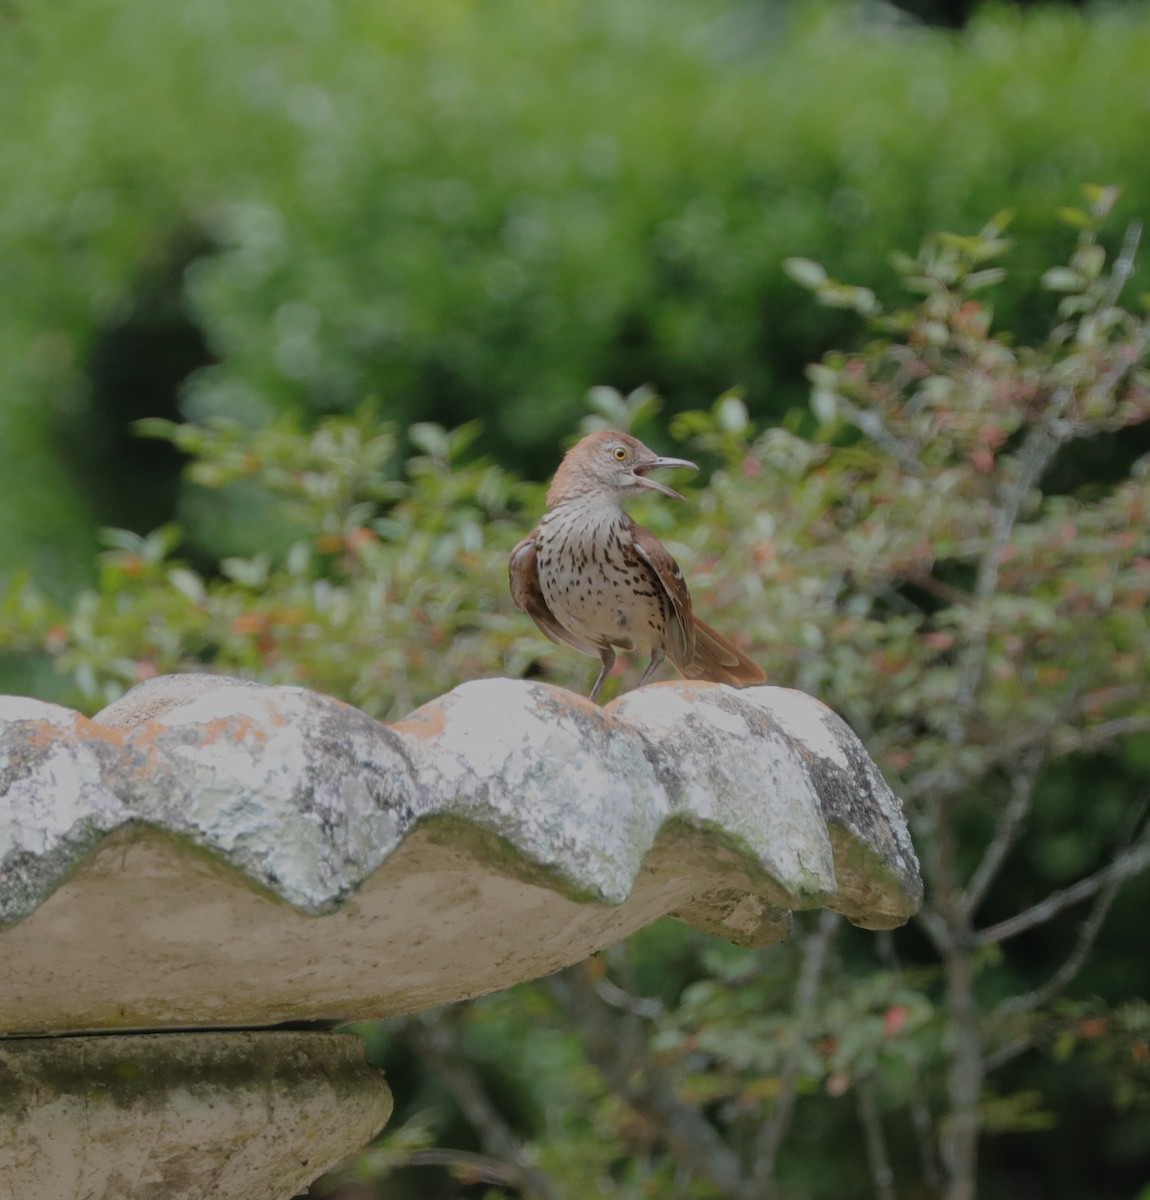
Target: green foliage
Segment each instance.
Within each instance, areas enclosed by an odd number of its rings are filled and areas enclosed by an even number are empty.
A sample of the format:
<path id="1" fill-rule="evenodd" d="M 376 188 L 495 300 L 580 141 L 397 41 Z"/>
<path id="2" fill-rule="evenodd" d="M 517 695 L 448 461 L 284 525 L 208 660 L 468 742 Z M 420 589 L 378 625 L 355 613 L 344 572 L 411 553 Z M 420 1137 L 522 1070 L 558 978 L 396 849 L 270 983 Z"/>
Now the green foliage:
<path id="1" fill-rule="evenodd" d="M 530 661 L 535 641 L 501 600 L 507 586 L 499 577 L 522 522 L 512 510 L 542 499 L 538 486 L 519 483 L 497 466 L 464 458 L 476 431 L 420 426 L 410 432 L 424 452 L 409 458 L 398 478 L 394 438 L 366 411 L 355 417 L 333 417 L 306 436 L 287 418 L 254 431 L 221 417 L 203 427 L 147 422 L 143 433 L 170 437 L 193 461 L 187 474 L 202 489 L 229 489 L 246 482 L 262 506 L 276 503 L 284 550 L 224 558 L 219 579 L 206 577 L 177 555 L 181 533 L 171 526 L 145 537 L 114 530 L 100 559 L 99 588 L 80 597 L 65 635 L 42 594 L 24 580 L 13 589 L 5 609 L 7 643 L 29 649 L 31 628 L 48 628 L 40 647 L 58 655 L 87 707 L 97 706 L 142 678 L 198 663 L 327 690 L 382 716 L 398 716 L 464 678 L 504 671 L 521 674 Z"/>
<path id="2" fill-rule="evenodd" d="M 1027 234 L 1022 271 L 999 291 L 1002 312 L 1037 322 L 1034 280 L 1056 234 L 1052 206 L 1069 204 L 1082 177 L 1120 181 L 1131 212 L 1150 202 L 1144 65 L 1150 58 L 1150 26 L 1138 5 L 1086 16 L 1071 11 L 985 12 L 961 35 L 863 22 L 856 6 L 791 7 L 773 14 L 726 0 L 565 0 L 545 5 L 509 0 L 495 11 L 467 0 L 232 5 L 198 0 L 174 9 L 134 0 L 18 1 L 8 7 L 0 50 L 0 165 L 8 197 L 0 212 L 0 383 L 5 519 L 0 521 L 0 569 L 22 564 L 74 584 L 94 537 L 85 494 L 52 451 L 60 428 L 108 491 L 129 489 L 88 409 L 93 356 L 134 321 L 147 320 L 155 278 L 169 278 L 166 305 L 201 328 L 209 362 L 186 383 L 184 408 L 198 422 L 222 414 L 254 425 L 279 412 L 351 412 L 369 395 L 397 428 L 428 419 L 449 427 L 482 417 L 486 450 L 540 477 L 550 447 L 574 425 L 589 385 L 654 383 L 674 411 L 696 408 L 736 383 L 752 415 L 780 414 L 799 399 L 796 371 L 842 335 L 847 317 L 800 305 L 780 263 L 801 254 L 860 280 L 849 304 L 890 285 L 889 251 L 932 227 L 967 228 L 1009 194 Z M 214 539 L 219 507 L 197 522 L 200 541 Z M 244 506 L 229 511 L 228 529 L 243 522 Z"/>
<path id="3" fill-rule="evenodd" d="M 760 1106 L 776 1094 L 787 1058 L 794 1053 L 807 1086 L 842 1095 L 854 1078 L 883 1074 L 893 1099 L 908 1104 L 909 1066 L 919 1068 L 936 1060 L 938 1033 L 933 1007 L 923 990 L 929 981 L 924 977 L 913 987 L 897 973 L 874 971 L 861 980 L 839 979 L 835 988 L 825 988 L 812 1008 L 796 1013 L 790 1009 L 789 987 L 795 965 L 774 948 L 763 955 L 739 955 L 737 962 L 692 984 L 652 1045 L 661 1053 L 681 1055 L 689 1071 L 687 1086 L 698 1093 L 705 1088 L 709 1100 Z"/>
<path id="4" fill-rule="evenodd" d="M 913 303 L 893 308 L 805 263 L 790 269 L 819 298 L 867 315 L 873 337 L 860 351 L 830 353 L 810 369 L 813 416 L 757 430 L 739 392 L 674 418 L 671 431 L 714 468 L 689 507 L 653 504 L 640 512 L 683 563 L 698 608 L 762 659 L 774 682 L 813 692 L 848 716 L 907 803 L 929 888 L 918 941 L 843 938 L 825 924 L 767 956 L 720 946 L 693 934 L 654 930 L 588 968 L 609 1035 L 689 1111 L 700 1114 L 749 1172 L 764 1129 L 797 1100 L 805 1122 L 777 1171 L 808 1197 L 869 1195 L 863 1171 L 886 1136 L 898 1173 L 914 1177 L 909 1109 L 924 1162 L 973 1172 L 973 1148 L 955 1144 L 955 1128 L 1040 1138 L 1088 1086 L 1058 1065 L 1088 1063 L 1112 1112 L 1143 1109 L 1150 1085 L 1146 1006 L 1125 994 L 1061 997 L 1085 963 L 1122 879 L 1144 866 L 1148 846 L 1130 776 L 1143 774 L 1150 717 L 1150 462 L 1129 440 L 1150 414 L 1150 320 L 1121 303 L 1138 239 L 1132 226 L 1117 257 L 1100 249 L 1115 193 L 1095 188 L 1069 219 L 1067 262 L 1039 270 L 1057 300 L 1044 336 L 1022 341 L 997 324 L 987 296 L 1007 283 L 1006 214 L 971 236 L 937 235 L 897 264 Z M 477 454 L 477 427 L 412 426 L 407 459 L 394 432 L 367 407 L 304 432 L 286 417 L 254 430 L 219 416 L 199 425 L 145 424 L 190 456 L 189 477 L 204 495 L 242 494 L 278 517 L 281 544 L 226 558 L 215 576 L 182 554 L 180 529 L 108 534 L 96 587 L 62 607 L 24 579 L 0 603 L 0 646 L 49 654 L 89 709 L 154 673 L 201 666 L 327 690 L 389 719 L 471 677 L 531 674 L 585 688 L 596 665 L 542 639 L 508 599 L 506 554 L 542 511 L 542 490 Z M 718 1196 L 726 1193 L 636 1090 L 614 1089 L 593 1069 L 595 1038 L 574 1031 L 575 1012 L 557 989 L 524 988 L 457 1012 L 449 1035 L 474 1070 L 517 1078 L 544 1121 L 515 1116 L 533 1145 L 527 1159 L 576 1194 Z M 367 1178 L 444 1158 L 427 1146 L 443 1129 L 419 1107 L 359 1167 Z M 653 394 L 597 389 L 588 421 L 643 427 L 657 410 Z M 1054 489 L 1081 446 L 1115 437 L 1116 479 Z M 1085 875 L 1090 909 L 1078 931 L 1057 919 L 1070 905 L 1054 891 Z M 832 1165 L 802 1139 L 813 1132 L 853 1148 Z M 1045 944 L 1019 960 L 1012 937 L 1043 930 Z M 1029 1047 L 1043 1052 L 1050 1076 L 1015 1061 Z M 1067 780 L 1081 778 L 1099 800 L 1085 807 Z M 490 1164 L 449 1159 L 461 1179 Z M 1141 951 L 1119 971 L 1146 973 Z"/>

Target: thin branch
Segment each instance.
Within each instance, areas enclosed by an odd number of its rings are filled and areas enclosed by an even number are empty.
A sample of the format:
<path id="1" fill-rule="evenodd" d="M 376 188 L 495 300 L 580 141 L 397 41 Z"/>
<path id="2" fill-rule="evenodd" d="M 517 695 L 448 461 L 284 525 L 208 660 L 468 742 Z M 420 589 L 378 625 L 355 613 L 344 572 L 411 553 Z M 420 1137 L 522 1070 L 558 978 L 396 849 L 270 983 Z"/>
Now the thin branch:
<path id="1" fill-rule="evenodd" d="M 617 985 L 604 975 L 594 983 L 595 990 L 601 1000 L 610 1007 L 646 1020 L 656 1020 L 665 1015 L 665 1007 L 658 999 L 635 995 Z"/>
<path id="2" fill-rule="evenodd" d="M 945 957 L 956 950 L 956 944 L 950 928 L 937 911 L 925 903 L 913 919 L 926 935 L 940 956 Z M 916 839 L 916 844 L 922 844 L 920 839 Z M 922 856 L 926 858 L 925 849 Z"/>
<path id="3" fill-rule="evenodd" d="M 559 1194 L 551 1179 L 530 1162 L 523 1145 L 488 1094 L 481 1076 L 459 1046 L 457 1032 L 441 1016 L 411 1021 L 404 1028 L 404 1036 L 419 1058 L 439 1076 L 478 1135 L 486 1151 L 495 1159 L 512 1163 L 520 1174 L 519 1186 L 524 1195 L 535 1200 L 558 1200 Z"/>
<path id="4" fill-rule="evenodd" d="M 903 572 L 905 582 L 926 592 L 954 607 L 967 608 L 972 604 L 972 595 L 964 589 L 939 580 L 927 569 L 915 569 Z"/>
<path id="5" fill-rule="evenodd" d="M 893 457 L 905 471 L 919 477 L 924 471 L 921 459 L 915 449 L 890 430 L 876 410 L 861 408 L 840 394 L 836 394 L 835 403 L 841 412 L 864 434 Z"/>
<path id="6" fill-rule="evenodd" d="M 1049 1002 L 1073 980 L 1087 960 L 1110 909 L 1127 876 L 1116 876 L 1100 890 L 1090 911 L 1079 928 L 1075 944 L 1061 965 L 1045 983 L 1027 993 L 1005 999 L 992 1014 L 992 1019 L 1010 1018 L 1034 1011 Z M 993 1069 L 1016 1057 L 1032 1045 L 1036 1035 L 1026 1034 L 1006 1043 L 988 1056 L 988 1069 Z M 1123 847 L 1129 847 L 1150 809 L 1150 789 L 1146 789 L 1136 804 L 1121 840 Z"/>
<path id="7" fill-rule="evenodd" d="M 1044 754 L 1037 752 L 1025 756 L 1018 771 L 1011 779 L 1011 796 L 1001 815 L 993 838 L 987 846 L 962 895 L 959 902 L 967 917 L 971 917 L 977 910 L 1017 841 L 1032 806 L 1036 783 L 1044 760 Z"/>
<path id="8" fill-rule="evenodd" d="M 960 795 L 995 768 L 1016 762 L 1021 755 L 1034 751 L 1047 751 L 1042 744 L 1057 735 L 1058 740 L 1053 748 L 1060 754 L 1082 749 L 1097 749 L 1107 741 L 1127 733 L 1143 731 L 1141 726 L 1127 727 L 1126 722 L 1132 720 L 1141 723 L 1145 718 L 1117 718 L 1086 730 L 1080 736 L 1082 741 L 1073 741 L 1073 735 L 1057 732 L 1059 727 L 1084 718 L 1087 699 L 1082 696 L 1068 697 L 1057 711 L 1021 730 L 1011 738 L 997 741 L 994 746 L 985 748 L 987 752 L 974 770 L 944 772 L 941 768 L 923 772 L 901 789 L 904 801 L 913 802 L 942 791 Z M 1137 685 L 1109 688 L 1107 702 L 1112 705 L 1143 698 L 1145 689 Z"/>
<path id="9" fill-rule="evenodd" d="M 940 1128 L 940 1155 L 945 1183 L 943 1194 L 944 1200 L 975 1200 L 979 1145 L 982 1126 L 980 1103 L 985 1073 L 982 1037 L 974 992 L 975 968 L 970 954 L 960 951 L 950 956 L 946 962 L 947 997 L 949 1014 L 950 1061 L 946 1072 L 948 1108 Z"/>
<path id="10" fill-rule="evenodd" d="M 942 1193 L 943 1177 L 939 1160 L 935 1121 L 922 1082 L 922 1078 L 917 1065 L 911 1068 L 910 1114 L 918 1148 L 923 1180 L 931 1194 Z"/>
<path id="11" fill-rule="evenodd" d="M 739 1159 L 724 1142 L 699 1107 L 682 1098 L 670 1076 L 647 1051 L 641 1019 L 632 1014 L 622 1015 L 606 1006 L 583 967 L 578 965 L 546 980 L 546 985 L 584 1038 L 589 1059 L 618 1096 L 657 1125 L 672 1157 L 694 1176 L 707 1179 L 721 1195 L 737 1196 L 743 1181 Z"/>
<path id="12" fill-rule="evenodd" d="M 991 535 L 981 557 L 972 596 L 974 604 L 983 604 L 992 598 L 998 587 L 1001 552 L 1013 533 L 1024 499 L 1041 478 L 1069 433 L 1061 428 L 1062 418 L 1072 399 L 1072 391 L 1062 388 L 1053 393 L 1043 418 L 1030 429 L 1016 457 L 1017 475 L 1005 490 L 995 511 Z M 954 706 L 955 718 L 948 733 L 950 742 L 956 745 L 964 742 L 984 668 L 989 630 L 985 620 L 978 634 L 964 646 L 959 658 L 958 677 Z"/>
<path id="13" fill-rule="evenodd" d="M 1150 732 L 1150 716 L 1131 715 L 1106 721 L 1098 725 L 1079 732 L 1067 731 L 1056 736 L 1056 748 L 1060 753 L 1079 752 L 1097 749 L 1119 737 Z"/>
<path id="14" fill-rule="evenodd" d="M 1031 1012 L 1049 1002 L 1074 978 L 1086 961 L 1113 901 L 1121 887 L 1120 880 L 1113 882 L 1099 894 L 1086 919 L 1080 927 L 1075 946 L 1062 964 L 1045 983 L 1025 994 L 1009 998 L 1001 1003 L 991 1015 L 993 1019 L 1009 1018 Z M 986 1068 L 988 1072 L 999 1068 L 1031 1048 L 1039 1036 L 1037 1031 L 1028 1031 L 1000 1045 L 986 1055 Z"/>
<path id="15" fill-rule="evenodd" d="M 1025 1033 L 999 1045 L 996 1049 L 987 1053 L 986 1058 L 986 1069 L 988 1074 L 1016 1058 L 1033 1047 L 1038 1038 L 1035 1034 Z"/>
<path id="16" fill-rule="evenodd" d="M 918 1149 L 923 1182 L 932 1194 L 941 1193 L 943 1184 L 933 1115 L 922 1082 L 922 1077 L 917 1062 L 911 1061 L 908 1065 L 910 1077 L 910 1114 Z M 877 933 L 875 941 L 878 956 L 884 966 L 897 980 L 902 981 L 903 972 L 892 934 L 888 931 Z"/>
<path id="17" fill-rule="evenodd" d="M 1099 892 L 1086 918 L 1080 926 L 1075 944 L 1065 960 L 1044 984 L 1027 993 L 1008 998 L 999 1006 L 996 1015 L 1006 1016 L 1031 1011 L 1047 1003 L 1072 981 L 1085 963 L 1124 880 L 1122 877 L 1113 879 Z"/>
<path id="18" fill-rule="evenodd" d="M 856 1101 L 860 1120 L 864 1133 L 868 1160 L 875 1192 L 876 1200 L 897 1200 L 893 1171 L 891 1167 L 881 1120 L 876 1101 L 873 1078 L 868 1076 L 858 1080 L 855 1087 Z"/>
<path id="19" fill-rule="evenodd" d="M 691 1171 L 681 1164 L 677 1164 L 672 1181 L 672 1191 L 669 1200 L 689 1200 L 692 1188 L 693 1178 Z"/>
<path id="20" fill-rule="evenodd" d="M 412 1167 L 445 1167 L 453 1172 L 472 1179 L 530 1193 L 530 1182 L 521 1166 L 483 1154 L 455 1149 L 435 1148 L 422 1148 L 387 1156 L 387 1166 L 390 1171 Z"/>
<path id="21" fill-rule="evenodd" d="M 1150 838 L 1146 838 L 1121 853 L 1105 867 L 1065 889 L 1053 893 L 1038 903 L 1008 919 L 974 932 L 974 942 L 978 945 L 995 944 L 1016 936 L 1050 920 L 1060 912 L 1093 896 L 1114 882 L 1121 882 L 1150 866 Z"/>
<path id="22" fill-rule="evenodd" d="M 1127 227 L 1122 247 L 1111 268 L 1108 287 L 1102 301 L 1102 307 L 1111 307 L 1115 306 L 1126 283 L 1134 275 L 1137 252 L 1142 232 L 1141 222 L 1133 221 Z"/>
<path id="23" fill-rule="evenodd" d="M 1119 879 L 1111 882 L 1096 898 L 1087 917 L 1080 926 L 1074 947 L 1061 965 L 1045 983 L 1027 993 L 1005 999 L 991 1015 L 992 1019 L 1011 1018 L 1031 1012 L 1048 1003 L 1072 981 L 1085 963 L 1124 880 Z M 987 1055 L 987 1071 L 994 1070 L 1006 1064 L 1032 1047 L 1040 1036 L 1038 1031 L 1028 1031 L 1004 1043 Z"/>
<path id="24" fill-rule="evenodd" d="M 802 962 L 796 987 L 793 1010 L 795 1015 L 794 1040 L 785 1058 L 780 1075 L 778 1093 L 769 1118 L 762 1124 L 756 1143 L 748 1185 L 742 1194 L 748 1200 L 764 1200 L 775 1193 L 774 1173 L 777 1154 L 790 1127 L 798 1088 L 801 1042 L 809 1025 L 813 1007 L 828 959 L 831 945 L 840 923 L 839 916 L 825 909 L 820 915 L 817 927 L 804 941 Z"/>
<path id="25" fill-rule="evenodd" d="M 1123 352 L 1117 355 L 1113 364 L 1090 389 L 1091 395 L 1105 397 L 1114 390 L 1122 379 L 1136 369 L 1145 355 L 1147 346 L 1150 341 L 1150 329 L 1143 327 L 1130 341 Z M 1086 433 L 1091 433 L 1106 429 L 1121 429 L 1126 423 L 1120 418 L 1115 424 L 1113 416 L 1110 420 L 1081 423 L 1081 430 Z"/>
<path id="26" fill-rule="evenodd" d="M 939 1155 L 943 1180 L 942 1200 L 974 1200 L 981 1121 L 980 1102 L 984 1074 L 982 1038 L 974 986 L 976 972 L 973 959 L 971 922 L 963 907 L 955 820 L 937 799 L 924 819 L 931 833 L 923 848 L 931 882 L 929 916 L 924 923 L 938 948 L 945 971 L 948 1023 L 946 1079 L 947 1112 L 940 1121 Z"/>

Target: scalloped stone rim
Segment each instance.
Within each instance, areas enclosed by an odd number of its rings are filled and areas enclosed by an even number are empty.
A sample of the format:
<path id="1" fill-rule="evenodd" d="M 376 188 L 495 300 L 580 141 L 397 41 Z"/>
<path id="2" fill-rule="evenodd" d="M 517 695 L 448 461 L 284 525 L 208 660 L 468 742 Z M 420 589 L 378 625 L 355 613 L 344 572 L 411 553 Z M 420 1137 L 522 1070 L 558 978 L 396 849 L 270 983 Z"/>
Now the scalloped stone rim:
<path id="1" fill-rule="evenodd" d="M 898 802 L 850 729 L 822 704 L 796 691 L 675 681 L 631 692 L 603 708 L 546 684 L 495 678 L 467 683 L 389 726 L 348 705 L 302 688 L 264 686 L 218 676 L 183 675 L 143 683 L 91 720 L 67 709 L 21 698 L 0 697 L 0 939 L 28 984 L 0 1003 L 0 1031 L 239 1024 L 381 1015 L 487 991 L 560 968 L 667 913 L 742 944 L 763 944 L 786 934 L 788 909 L 828 906 L 870 929 L 902 924 L 922 901 L 918 867 Z M 277 978 L 258 987 L 236 977 L 247 964 Z"/>

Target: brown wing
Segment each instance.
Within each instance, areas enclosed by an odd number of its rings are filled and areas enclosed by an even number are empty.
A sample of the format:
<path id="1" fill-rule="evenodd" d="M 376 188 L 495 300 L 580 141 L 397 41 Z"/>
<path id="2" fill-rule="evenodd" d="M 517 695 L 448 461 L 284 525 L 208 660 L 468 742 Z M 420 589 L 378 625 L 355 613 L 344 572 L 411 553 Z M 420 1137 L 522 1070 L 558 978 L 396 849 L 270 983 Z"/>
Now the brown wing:
<path id="1" fill-rule="evenodd" d="M 568 631 L 558 622 L 546 602 L 539 583 L 535 540 L 538 530 L 534 530 L 512 549 L 509 561 L 509 578 L 510 592 L 515 605 L 530 616 L 543 634 L 555 644 L 566 644 L 586 654 L 599 656 L 599 647 Z"/>
<path id="2" fill-rule="evenodd" d="M 672 556 L 652 533 L 631 520 L 629 527 L 635 549 L 642 559 L 652 568 L 658 584 L 670 602 L 672 619 L 668 628 L 665 649 L 668 657 L 682 672 L 695 654 L 695 620 L 693 616 L 690 594 L 681 570 Z"/>
<path id="3" fill-rule="evenodd" d="M 670 600 L 675 618 L 666 647 L 667 655 L 685 677 L 742 686 L 766 682 L 766 673 L 745 654 L 693 614 L 689 592 L 679 566 L 654 535 L 633 522 L 631 530 L 636 550 L 654 570 L 660 584 Z"/>

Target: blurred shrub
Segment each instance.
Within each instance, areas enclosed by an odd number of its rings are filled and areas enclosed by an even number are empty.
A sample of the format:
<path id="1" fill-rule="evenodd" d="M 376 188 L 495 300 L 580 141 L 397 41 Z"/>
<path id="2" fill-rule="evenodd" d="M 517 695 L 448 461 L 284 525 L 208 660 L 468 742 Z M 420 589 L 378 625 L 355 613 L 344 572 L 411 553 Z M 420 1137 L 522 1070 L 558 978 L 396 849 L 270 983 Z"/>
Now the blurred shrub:
<path id="1" fill-rule="evenodd" d="M 826 957 L 835 924 L 821 923 L 823 987 L 793 984 L 815 941 L 769 970 L 753 951 L 704 952 L 691 981 L 659 951 L 657 969 L 615 957 L 616 991 L 654 973 L 658 1005 L 605 1002 L 601 1023 L 654 1079 L 736 1154 L 753 1196 L 763 1130 L 786 1094 L 802 1108 L 807 1141 L 779 1160 L 779 1179 L 808 1198 L 880 1196 L 862 1165 L 877 1143 L 908 1187 L 933 1162 L 933 1195 L 971 1196 L 984 1136 L 986 1196 L 999 1197 L 999 1165 L 1020 1143 L 1062 1165 L 1040 1171 L 1050 1196 L 1129 1196 L 1123 1161 L 1145 1166 L 1150 1095 L 1143 881 L 1124 910 L 1118 888 L 1150 861 L 1145 792 L 1150 706 L 1150 455 L 1134 456 L 1114 482 L 1071 491 L 1049 487 L 1064 460 L 1103 435 L 1128 443 L 1150 420 L 1150 318 L 1121 300 L 1136 248 L 1132 225 L 1117 259 L 1103 250 L 1099 230 L 1116 194 L 1094 187 L 1087 208 L 1064 212 L 1068 255 L 1040 274 L 1054 309 L 1042 338 L 1024 341 L 996 325 L 988 297 L 1009 283 L 1002 217 L 972 236 L 938 234 L 896 266 L 915 302 L 890 309 L 866 286 L 841 284 L 810 259 L 787 265 L 828 306 L 867 313 L 875 336 L 861 352 L 831 352 L 809 370 L 817 430 L 757 429 L 737 393 L 673 419 L 672 433 L 719 466 L 692 506 L 651 503 L 637 512 L 682 561 L 698 607 L 761 658 L 775 683 L 811 691 L 847 716 L 906 803 L 928 887 L 918 928 L 896 939 L 846 943 L 840 960 Z M 599 664 L 543 639 L 507 595 L 506 554 L 543 508 L 542 488 L 476 455 L 476 426 L 412 425 L 406 460 L 396 433 L 365 410 L 301 430 L 286 416 L 253 431 L 230 419 L 146 426 L 191 457 L 190 479 L 207 493 L 241 487 L 280 511 L 285 545 L 225 559 L 214 578 L 180 555 L 178 528 L 108 534 L 97 587 L 62 607 L 25 582 L 0 595 L 0 647 L 50 654 L 87 709 L 160 671 L 204 667 L 319 688 L 391 719 L 468 678 L 533 674 L 587 688 Z M 469 1051 L 515 1030 L 524 1093 L 552 1095 L 532 1152 L 565 1195 L 586 1195 L 591 1174 L 605 1196 L 636 1196 L 645 1170 L 657 1194 L 732 1195 L 693 1169 L 659 1105 L 644 1111 L 641 1088 L 617 1092 L 590 1068 L 607 1043 L 576 1033 L 582 1001 L 558 1014 L 530 988 L 470 1009 Z M 362 1175 L 384 1177 L 430 1137 L 426 1113 L 359 1164 Z M 625 426 L 651 417 L 653 396 L 597 390 L 591 419 Z M 1066 1138 L 1067 1129 L 1122 1129 L 1125 1149 L 1103 1136 Z M 646 1129 L 644 1159 L 634 1152 L 636 1108 Z M 867 1128 L 866 1150 L 849 1133 L 857 1120 Z"/>
<path id="2" fill-rule="evenodd" d="M 1145 153 L 1150 21 L 1141 5 L 1084 17 L 1068 10 L 984 14 L 961 36 L 861 18 L 854 7 L 771 9 L 724 0 L 508 0 L 493 8 L 465 0 L 369 2 L 192 0 L 175 8 L 132 0 L 19 0 L 7 9 L 0 53 L 0 165 L 7 193 L 0 209 L 0 420 L 0 475 L 13 482 L 0 530 L 0 569 L 20 561 L 65 576 L 94 530 L 85 497 L 103 519 L 148 528 L 154 492 L 140 493 L 88 408 L 93 357 L 135 319 L 157 273 L 173 279 L 172 303 L 203 331 L 203 350 L 176 357 L 192 375 L 185 392 L 186 415 L 259 422 L 280 411 L 347 412 L 372 395 L 392 422 L 484 420 L 485 448 L 541 477 L 591 383 L 654 384 L 674 410 L 697 406 L 735 382 L 753 414 L 779 414 L 800 398 L 800 368 L 844 334 L 843 318 L 802 305 L 779 266 L 788 255 L 810 256 L 871 287 L 890 281 L 887 253 L 935 227 L 968 230 L 1006 203 L 1016 207 L 1034 267 L 1049 251 L 1051 205 L 1071 202 L 1083 178 L 1120 183 L 1131 211 L 1150 206 L 1150 162 Z M 62 425 L 97 469 L 86 494 L 59 465 L 50 439 Z M 1037 271 L 1025 261 L 999 303 L 1032 324 Z M 123 337 L 118 354 L 163 353 Z M 149 414 L 167 413 L 166 382 Z"/>

